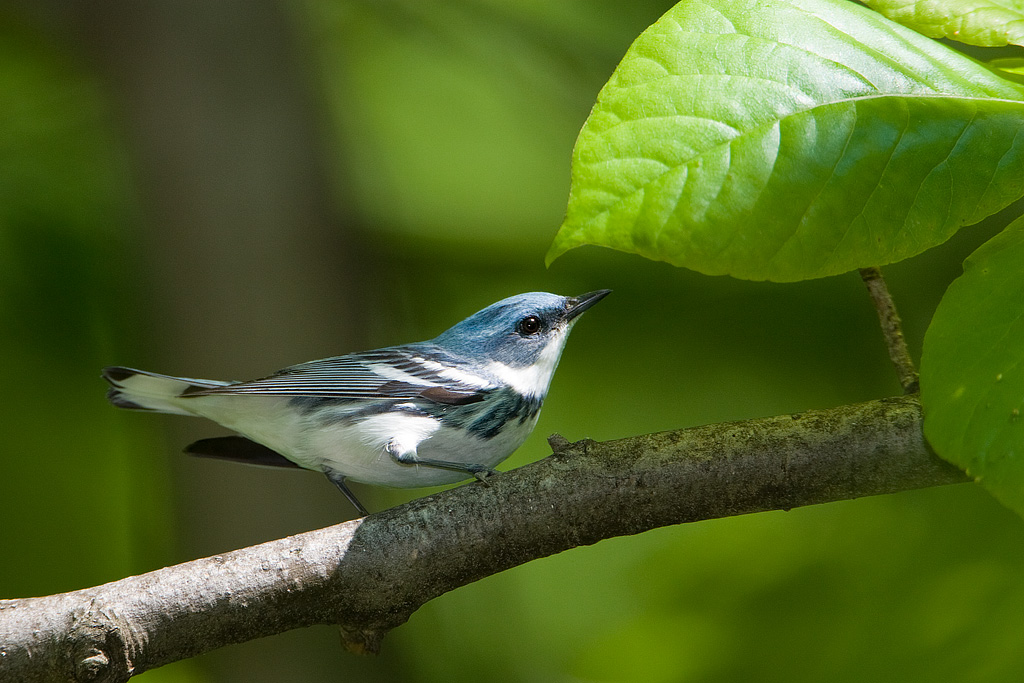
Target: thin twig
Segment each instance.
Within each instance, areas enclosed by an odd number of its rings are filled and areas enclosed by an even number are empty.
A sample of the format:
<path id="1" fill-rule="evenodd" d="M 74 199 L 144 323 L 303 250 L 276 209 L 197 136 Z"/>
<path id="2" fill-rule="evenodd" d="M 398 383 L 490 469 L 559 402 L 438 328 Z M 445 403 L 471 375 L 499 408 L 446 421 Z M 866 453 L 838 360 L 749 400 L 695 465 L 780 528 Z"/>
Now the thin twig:
<path id="1" fill-rule="evenodd" d="M 890 357 L 895 367 L 901 385 L 905 394 L 911 394 L 919 391 L 919 376 L 907 347 L 902 329 L 901 320 L 879 267 L 860 268 L 860 274 L 875 305 Z"/>

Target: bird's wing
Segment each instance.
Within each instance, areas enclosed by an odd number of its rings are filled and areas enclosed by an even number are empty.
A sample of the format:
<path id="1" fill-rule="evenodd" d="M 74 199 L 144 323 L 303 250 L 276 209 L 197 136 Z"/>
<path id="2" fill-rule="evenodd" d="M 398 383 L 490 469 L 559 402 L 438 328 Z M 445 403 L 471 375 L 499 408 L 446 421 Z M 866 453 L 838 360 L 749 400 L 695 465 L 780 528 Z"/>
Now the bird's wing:
<path id="1" fill-rule="evenodd" d="M 491 380 L 457 369 L 443 352 L 431 346 L 407 345 L 313 361 L 289 367 L 265 378 L 215 387 L 199 387 L 187 390 L 182 396 L 237 394 L 275 396 L 306 396 L 347 399 L 410 399 L 424 398 L 438 403 L 463 404 L 482 400 L 496 385 Z"/>

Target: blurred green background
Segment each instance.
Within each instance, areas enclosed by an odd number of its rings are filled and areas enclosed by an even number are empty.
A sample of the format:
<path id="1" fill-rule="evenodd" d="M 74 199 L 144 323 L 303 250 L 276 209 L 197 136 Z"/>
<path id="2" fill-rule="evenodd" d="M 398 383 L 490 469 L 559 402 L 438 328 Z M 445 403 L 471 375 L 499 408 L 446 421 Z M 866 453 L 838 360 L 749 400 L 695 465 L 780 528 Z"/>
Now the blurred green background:
<path id="1" fill-rule="evenodd" d="M 246 379 L 304 360 L 431 337 L 470 313 L 504 296 L 535 289 L 574 294 L 607 286 L 615 291 L 574 331 L 536 432 L 505 467 L 515 467 L 547 455 L 546 434 L 597 439 L 844 404 L 899 393 L 870 303 L 856 274 L 787 286 L 712 278 L 596 248 L 576 249 L 545 270 L 542 258 L 565 211 L 571 147 L 597 92 L 632 39 L 672 3 L 647 0 L 312 0 L 279 4 L 265 0 L 113 0 L 103 3 L 9 0 L 0 3 L 0 344 L 5 380 L 0 447 L 0 597 L 33 596 L 71 590 L 340 521 L 353 512 L 323 476 L 188 459 L 179 452 L 190 440 L 222 432 L 198 420 L 121 412 L 107 405 L 98 368 L 118 363 L 189 376 Z M 974 486 L 964 485 L 663 529 L 572 551 L 495 576 L 434 600 L 388 637 L 378 658 L 344 653 L 335 628 L 311 628 L 221 650 L 142 675 L 150 682 L 274 681 L 1019 681 L 1024 670 L 1024 523 Z M 886 269 L 915 355 L 937 302 L 966 255 L 1007 221 L 1001 215 L 921 257 Z M 370 509 L 386 508 L 425 492 L 358 489 Z"/>

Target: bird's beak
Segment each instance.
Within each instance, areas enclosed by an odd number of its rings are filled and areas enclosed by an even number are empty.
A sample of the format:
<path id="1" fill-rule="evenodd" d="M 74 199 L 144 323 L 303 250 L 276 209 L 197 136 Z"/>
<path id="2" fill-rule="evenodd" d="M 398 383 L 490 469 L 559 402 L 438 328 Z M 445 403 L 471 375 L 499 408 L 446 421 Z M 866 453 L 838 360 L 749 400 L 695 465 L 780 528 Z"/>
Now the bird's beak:
<path id="1" fill-rule="evenodd" d="M 590 292 L 576 297 L 568 297 L 568 308 L 565 317 L 566 322 L 571 321 L 609 294 L 611 290 L 605 289 Z"/>

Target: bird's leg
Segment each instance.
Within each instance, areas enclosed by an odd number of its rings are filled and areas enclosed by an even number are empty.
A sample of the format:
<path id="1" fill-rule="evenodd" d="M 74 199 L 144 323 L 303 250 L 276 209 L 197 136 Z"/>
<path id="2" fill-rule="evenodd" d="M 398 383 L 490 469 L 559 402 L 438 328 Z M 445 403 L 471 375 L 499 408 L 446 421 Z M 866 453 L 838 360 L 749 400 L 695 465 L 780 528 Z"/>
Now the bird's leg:
<path id="1" fill-rule="evenodd" d="M 461 463 L 420 457 L 415 450 L 409 450 L 401 451 L 391 443 L 386 449 L 389 454 L 397 463 L 405 465 L 420 465 L 456 471 L 471 475 L 485 484 L 487 477 L 498 473 L 494 470 L 481 464 Z"/>
<path id="2" fill-rule="evenodd" d="M 344 494 L 349 501 L 357 510 L 362 518 L 369 515 L 368 511 L 355 496 L 348 487 L 345 482 L 345 477 L 329 469 L 326 473 L 327 478 Z"/>

